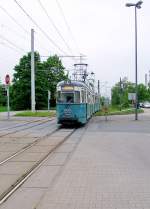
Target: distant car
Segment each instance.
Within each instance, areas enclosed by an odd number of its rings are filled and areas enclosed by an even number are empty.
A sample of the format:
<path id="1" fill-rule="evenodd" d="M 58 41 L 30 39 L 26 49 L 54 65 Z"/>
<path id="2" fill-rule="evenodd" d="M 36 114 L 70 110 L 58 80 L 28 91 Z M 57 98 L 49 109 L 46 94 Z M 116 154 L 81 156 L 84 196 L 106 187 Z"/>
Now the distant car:
<path id="1" fill-rule="evenodd" d="M 139 104 L 140 109 L 141 108 L 143 107 L 143 103 L 141 101 Z"/>
<path id="2" fill-rule="evenodd" d="M 144 102 L 143 105 L 144 108 L 150 108 L 150 102 L 146 101 L 148 102 Z"/>

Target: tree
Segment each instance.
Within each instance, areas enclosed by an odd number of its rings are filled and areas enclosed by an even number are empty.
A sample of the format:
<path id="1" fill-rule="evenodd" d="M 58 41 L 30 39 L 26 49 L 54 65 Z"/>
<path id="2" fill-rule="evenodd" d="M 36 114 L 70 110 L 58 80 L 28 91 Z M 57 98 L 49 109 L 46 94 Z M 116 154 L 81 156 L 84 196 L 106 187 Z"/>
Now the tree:
<path id="1" fill-rule="evenodd" d="M 112 89 L 112 105 L 118 105 L 121 107 L 119 108 L 124 107 L 128 107 L 130 103 L 130 101 L 128 99 L 128 93 L 134 93 L 135 91 L 135 85 L 127 80 L 126 78 L 123 78 L 121 82 L 116 83 L 115 85 Z"/>
<path id="2" fill-rule="evenodd" d="M 112 104 L 115 105 L 122 105 L 124 107 L 128 107 L 131 102 L 133 101 L 129 101 L 128 98 L 128 93 L 134 93 L 136 92 L 135 85 L 134 83 L 130 82 L 125 79 L 123 79 L 122 82 L 122 87 L 121 89 L 120 82 L 116 83 L 114 87 L 112 89 Z M 143 84 L 139 84 L 138 87 L 138 102 L 142 102 L 148 100 L 150 100 L 150 90 L 146 88 L 147 87 Z"/>
<path id="3" fill-rule="evenodd" d="M 6 91 L 4 85 L 2 85 L 1 79 L 0 81 L 0 106 L 6 106 L 6 94 L 5 96 Z"/>
<path id="4" fill-rule="evenodd" d="M 47 107 L 48 91 L 49 89 L 51 92 L 53 105 L 55 105 L 55 98 L 56 86 L 58 82 L 67 78 L 64 73 L 64 68 L 61 61 L 57 55 L 50 57 L 46 61 L 42 63 L 40 60 L 40 56 L 38 52 L 35 52 L 35 93 L 36 109 L 42 109 Z M 11 91 L 11 105 L 13 109 L 18 110 L 31 109 L 31 53 L 27 53 L 29 54 L 23 56 L 20 60 L 19 64 L 15 66 L 14 71 L 15 71 L 14 76 L 13 83 L 10 93 Z"/>
<path id="5" fill-rule="evenodd" d="M 27 53 L 29 54 L 23 56 L 20 60 L 19 64 L 15 66 L 14 71 L 15 71 L 13 80 L 13 84 L 10 93 L 11 91 L 11 104 L 12 108 L 16 110 L 29 109 L 31 108 L 31 53 Z M 38 53 L 36 51 L 35 54 L 35 68 L 37 68 L 38 64 L 36 63 L 40 63 L 40 57 Z"/>
<path id="6" fill-rule="evenodd" d="M 150 95 L 148 90 L 145 85 L 141 84 L 139 84 L 138 87 L 138 101 L 141 102 L 145 101 L 150 99 Z"/>
<path id="7" fill-rule="evenodd" d="M 57 55 L 55 55 L 50 57 L 47 59 L 48 60 L 43 63 L 44 69 L 47 73 L 48 87 L 49 91 L 50 89 L 51 95 L 51 105 L 54 106 L 56 105 L 56 86 L 59 81 L 66 80 L 69 78 L 65 75 L 64 70 L 65 69 L 64 66 L 63 66 L 61 61 Z"/>

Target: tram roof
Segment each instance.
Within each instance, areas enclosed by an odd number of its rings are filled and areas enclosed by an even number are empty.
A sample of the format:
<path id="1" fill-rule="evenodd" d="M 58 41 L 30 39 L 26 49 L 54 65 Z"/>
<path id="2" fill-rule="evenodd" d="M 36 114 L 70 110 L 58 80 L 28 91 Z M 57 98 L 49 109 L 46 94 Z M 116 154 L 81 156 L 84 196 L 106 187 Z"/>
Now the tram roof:
<path id="1" fill-rule="evenodd" d="M 62 81 L 58 83 L 57 86 L 62 86 L 69 85 L 81 87 L 86 87 L 87 89 L 87 85 L 84 83 L 80 81 Z"/>

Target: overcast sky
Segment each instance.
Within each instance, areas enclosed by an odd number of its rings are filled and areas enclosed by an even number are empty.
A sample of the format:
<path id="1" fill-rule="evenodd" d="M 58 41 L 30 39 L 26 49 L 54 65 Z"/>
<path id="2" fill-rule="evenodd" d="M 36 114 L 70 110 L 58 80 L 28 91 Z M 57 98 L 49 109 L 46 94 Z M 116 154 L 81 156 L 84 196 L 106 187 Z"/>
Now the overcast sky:
<path id="1" fill-rule="evenodd" d="M 68 30 L 61 14 L 56 0 L 41 0 L 49 15 L 53 20 L 59 31 L 71 49 L 73 55 L 85 54 L 88 58 L 84 61 L 89 64 L 89 71 L 94 71 L 97 79 L 99 79 L 101 83 L 107 81 L 109 86 L 111 86 L 118 81 L 120 77 L 128 77 L 129 80 L 134 82 L 135 78 L 134 55 L 134 8 L 129 8 L 125 7 L 126 0 L 59 0 L 64 12 L 67 21 L 72 31 L 73 37 Z M 66 46 L 50 22 L 40 6 L 38 0 L 17 0 L 22 6 L 48 35 L 59 47 L 62 51 L 55 47 L 25 15 L 16 4 L 14 0 L 0 0 L 0 67 L 0 77 L 3 82 L 6 74 L 14 75 L 13 68 L 18 62 L 20 57 L 28 51 L 30 51 L 30 32 L 31 28 L 35 28 L 35 49 L 39 51 L 42 56 L 52 55 L 56 53 L 60 55 L 64 52 L 69 55 L 71 54 Z M 138 78 L 139 82 L 144 82 L 145 73 L 147 73 L 150 69 L 150 61 L 149 57 L 150 53 L 150 14 L 149 10 L 150 6 L 150 2 L 145 0 L 142 6 L 142 9 L 138 10 Z M 63 62 L 66 68 L 70 70 L 75 62 L 71 59 L 63 58 Z M 17 20 L 17 24 L 10 18 L 8 14 Z M 15 44 L 17 48 L 6 41 L 4 38 Z M 133 1 L 129 0 L 128 2 L 136 2 L 133 0 Z M 21 28 L 17 25 L 20 24 Z"/>

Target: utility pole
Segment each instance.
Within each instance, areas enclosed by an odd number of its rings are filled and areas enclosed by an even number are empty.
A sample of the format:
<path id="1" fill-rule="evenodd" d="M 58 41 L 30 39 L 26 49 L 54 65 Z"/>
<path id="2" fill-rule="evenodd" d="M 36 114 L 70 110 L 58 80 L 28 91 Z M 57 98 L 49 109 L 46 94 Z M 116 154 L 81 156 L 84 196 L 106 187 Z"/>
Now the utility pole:
<path id="1" fill-rule="evenodd" d="M 145 74 L 145 83 L 146 89 L 148 86 L 148 81 L 147 74 Z"/>
<path id="2" fill-rule="evenodd" d="M 35 112 L 35 72 L 34 57 L 34 29 L 31 29 L 31 108 L 32 112 Z"/>
<path id="3" fill-rule="evenodd" d="M 150 69 L 149 72 L 149 76 L 148 87 L 150 87 Z"/>
<path id="4" fill-rule="evenodd" d="M 100 81 L 98 79 L 98 95 L 100 95 Z"/>
<path id="5" fill-rule="evenodd" d="M 122 98 L 121 100 L 122 94 L 122 81 L 120 76 L 120 112 L 122 109 Z"/>

